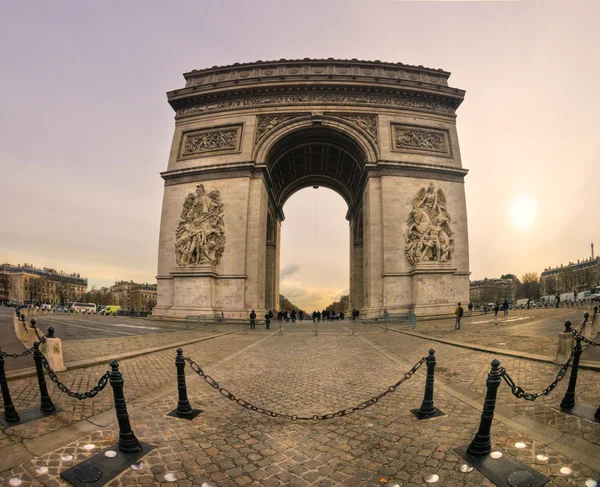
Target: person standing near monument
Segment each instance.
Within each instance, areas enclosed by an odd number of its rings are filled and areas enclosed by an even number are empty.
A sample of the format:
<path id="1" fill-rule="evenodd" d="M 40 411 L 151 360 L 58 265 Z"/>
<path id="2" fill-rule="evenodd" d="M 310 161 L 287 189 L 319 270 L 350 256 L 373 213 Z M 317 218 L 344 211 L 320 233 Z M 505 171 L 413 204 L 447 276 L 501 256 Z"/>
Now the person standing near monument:
<path id="1" fill-rule="evenodd" d="M 470 303 L 468 305 L 469 315 L 471 315 L 472 311 L 474 306 L 472 302 L 468 302 Z"/>
<path id="2" fill-rule="evenodd" d="M 456 319 L 455 326 L 455 330 L 459 330 L 460 328 L 460 322 L 462 317 L 464 313 L 464 311 L 462 307 L 460 301 L 455 311 Z"/>
<path id="3" fill-rule="evenodd" d="M 266 329 L 269 330 L 270 328 L 271 315 L 271 311 L 269 311 L 269 312 L 265 314 L 265 319 Z"/>
<path id="4" fill-rule="evenodd" d="M 508 313 L 509 304 L 507 299 L 505 297 L 505 299 L 502 306 L 504 316 L 506 316 Z"/>
<path id="5" fill-rule="evenodd" d="M 249 317 L 250 317 L 250 329 L 252 330 L 256 329 L 255 321 L 256 319 L 256 314 L 254 309 L 252 309 L 252 310 Z"/>

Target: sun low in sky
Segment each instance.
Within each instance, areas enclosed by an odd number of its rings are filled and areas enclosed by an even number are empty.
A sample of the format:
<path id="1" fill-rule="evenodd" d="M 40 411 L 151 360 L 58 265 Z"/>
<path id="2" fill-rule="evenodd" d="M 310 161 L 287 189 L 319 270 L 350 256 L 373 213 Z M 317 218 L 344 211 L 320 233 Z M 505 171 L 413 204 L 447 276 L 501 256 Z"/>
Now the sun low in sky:
<path id="1" fill-rule="evenodd" d="M 538 212 L 538 202 L 534 197 L 528 196 L 518 196 L 511 202 L 509 209 L 509 217 L 512 224 L 518 229 L 523 231 L 530 230 L 534 223 Z"/>

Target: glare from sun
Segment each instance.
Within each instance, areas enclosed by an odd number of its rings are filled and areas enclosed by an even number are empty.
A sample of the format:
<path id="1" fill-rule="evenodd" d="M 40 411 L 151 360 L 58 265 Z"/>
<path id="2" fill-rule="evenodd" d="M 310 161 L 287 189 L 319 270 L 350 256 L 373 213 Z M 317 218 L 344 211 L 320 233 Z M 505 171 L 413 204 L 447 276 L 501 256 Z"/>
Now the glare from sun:
<path id="1" fill-rule="evenodd" d="M 530 228 L 534 222 L 537 214 L 538 206 L 537 202 L 534 198 L 526 196 L 521 196 L 514 199 L 510 206 L 509 212 L 512 223 L 518 228 L 522 230 L 526 230 Z"/>

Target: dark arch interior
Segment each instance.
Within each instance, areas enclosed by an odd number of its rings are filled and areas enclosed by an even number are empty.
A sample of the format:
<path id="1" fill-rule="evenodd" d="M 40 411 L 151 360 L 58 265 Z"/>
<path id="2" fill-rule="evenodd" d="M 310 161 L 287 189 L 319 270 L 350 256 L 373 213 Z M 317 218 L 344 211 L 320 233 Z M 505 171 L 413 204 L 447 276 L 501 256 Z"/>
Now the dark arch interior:
<path id="1" fill-rule="evenodd" d="M 308 186 L 324 186 L 338 192 L 346 201 L 351 209 L 359 196 L 365 158 L 363 151 L 353 140 L 344 134 L 335 130 L 323 127 L 312 127 L 297 131 L 285 137 L 274 145 L 269 154 L 267 160 L 274 196 L 278 206 L 282 207 L 286 200 L 295 192 Z"/>

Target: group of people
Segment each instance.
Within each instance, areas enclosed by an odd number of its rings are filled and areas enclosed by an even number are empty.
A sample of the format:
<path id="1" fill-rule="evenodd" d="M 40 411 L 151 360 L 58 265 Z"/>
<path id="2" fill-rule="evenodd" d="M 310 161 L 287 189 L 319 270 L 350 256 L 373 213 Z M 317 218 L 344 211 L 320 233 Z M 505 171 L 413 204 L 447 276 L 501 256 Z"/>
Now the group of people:
<path id="1" fill-rule="evenodd" d="M 504 316 L 508 316 L 509 304 L 508 299 L 505 299 L 501 306 L 497 300 L 493 307 L 494 311 L 496 318 L 500 309 L 502 309 Z M 455 310 L 456 321 L 455 322 L 455 328 L 456 330 L 460 329 L 460 325 L 461 319 L 464 314 L 464 310 L 460 302 Z M 474 306 L 472 302 L 469 302 L 468 306 L 469 316 L 473 312 Z M 487 304 L 484 308 L 484 314 L 487 314 L 488 310 Z"/>
<path id="2" fill-rule="evenodd" d="M 302 310 L 298 310 L 293 309 L 291 312 L 287 311 L 277 311 L 277 321 L 291 322 L 302 321 L 306 319 L 306 315 Z M 322 311 L 312 311 L 312 318 L 313 322 L 329 320 L 342 320 L 346 317 L 344 312 L 336 313 L 332 311 L 323 309 Z M 256 329 L 256 320 L 257 316 L 255 311 L 253 308 L 249 316 L 250 322 L 250 329 Z M 272 310 L 269 310 L 265 315 L 264 320 L 265 318 L 266 329 L 270 329 L 270 321 L 274 318 L 274 314 Z M 357 309 L 352 312 L 353 319 L 358 318 L 359 312 Z"/>
<path id="3" fill-rule="evenodd" d="M 508 315 L 509 306 L 509 302 L 506 298 L 502 304 L 500 304 L 498 300 L 495 302 L 493 306 L 491 306 L 485 305 L 483 309 L 484 314 L 486 314 L 491 311 L 493 310 L 496 318 L 498 316 L 498 312 L 502 309 L 503 313 L 504 316 Z"/>

